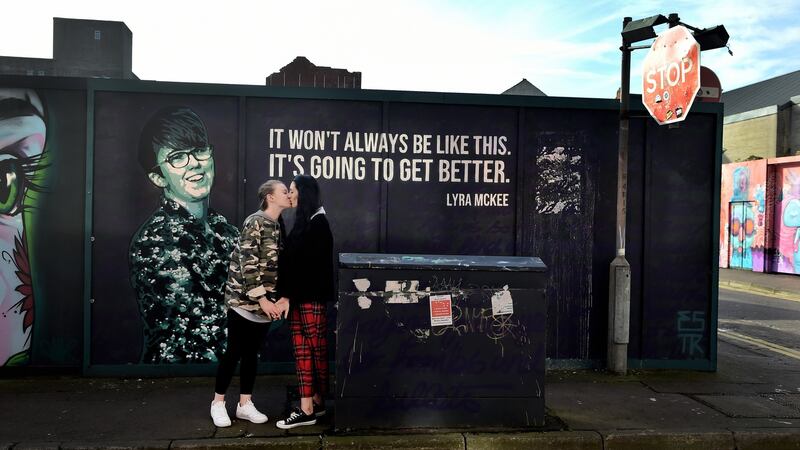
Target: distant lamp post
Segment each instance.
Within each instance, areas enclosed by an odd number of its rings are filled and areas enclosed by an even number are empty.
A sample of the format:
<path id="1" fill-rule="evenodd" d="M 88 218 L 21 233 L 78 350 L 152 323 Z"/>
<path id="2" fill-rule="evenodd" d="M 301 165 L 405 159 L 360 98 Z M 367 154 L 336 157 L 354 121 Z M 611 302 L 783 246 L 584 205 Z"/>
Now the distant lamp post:
<path id="1" fill-rule="evenodd" d="M 657 15 L 633 21 L 631 17 L 624 18 L 621 35 L 622 39 L 622 54 L 618 162 L 616 228 L 616 256 L 610 265 L 607 366 L 609 370 L 622 375 L 627 374 L 627 349 L 629 341 L 630 301 L 630 266 L 625 256 L 626 226 L 627 173 L 629 144 L 630 65 L 632 50 L 651 48 L 650 45 L 633 46 L 632 44 L 657 37 L 654 27 L 667 23 L 671 28 L 680 24 L 693 31 L 693 35 L 702 50 L 710 50 L 726 46 L 729 36 L 723 25 L 703 29 L 699 29 L 681 22 L 677 13 L 667 16 Z"/>

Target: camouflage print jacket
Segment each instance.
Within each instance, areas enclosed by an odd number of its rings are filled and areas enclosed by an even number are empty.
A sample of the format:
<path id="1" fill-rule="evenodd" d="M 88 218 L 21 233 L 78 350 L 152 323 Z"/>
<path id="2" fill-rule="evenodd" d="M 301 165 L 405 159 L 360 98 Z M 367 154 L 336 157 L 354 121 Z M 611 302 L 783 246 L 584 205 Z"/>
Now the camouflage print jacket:
<path id="1" fill-rule="evenodd" d="M 278 256 L 282 243 L 280 225 L 268 218 L 261 212 L 256 212 L 245 219 L 239 240 L 232 253 L 228 273 L 228 280 L 225 287 L 225 301 L 230 308 L 240 308 L 262 317 L 267 317 L 259 305 L 259 299 L 265 297 L 273 302 L 277 301 L 275 290 L 277 279 Z"/>
<path id="2" fill-rule="evenodd" d="M 136 293 L 143 322 L 144 346 L 141 359 L 142 363 L 203 363 L 216 362 L 225 349 L 226 308 L 223 302 L 223 291 L 227 274 L 228 260 L 238 236 L 238 230 L 226 221 L 225 217 L 209 209 L 204 219 L 195 218 L 190 212 L 175 202 L 162 197 L 160 206 L 140 228 L 131 240 L 129 252 L 129 264 L 132 286 Z"/>

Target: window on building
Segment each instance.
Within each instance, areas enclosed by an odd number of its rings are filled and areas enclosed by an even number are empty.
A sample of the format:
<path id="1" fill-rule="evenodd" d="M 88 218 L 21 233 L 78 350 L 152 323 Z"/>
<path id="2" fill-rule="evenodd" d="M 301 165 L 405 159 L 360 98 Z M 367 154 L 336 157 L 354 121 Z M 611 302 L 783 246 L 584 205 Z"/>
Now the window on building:
<path id="1" fill-rule="evenodd" d="M 26 73 L 28 75 L 34 75 L 34 70 L 32 69 L 28 69 Z"/>
<path id="2" fill-rule="evenodd" d="M 99 30 L 95 30 L 94 33 L 94 39 L 97 40 L 101 40 L 101 31 Z"/>
<path id="3" fill-rule="evenodd" d="M 45 75 L 45 71 L 43 70 L 38 70 L 36 75 L 43 76 Z"/>

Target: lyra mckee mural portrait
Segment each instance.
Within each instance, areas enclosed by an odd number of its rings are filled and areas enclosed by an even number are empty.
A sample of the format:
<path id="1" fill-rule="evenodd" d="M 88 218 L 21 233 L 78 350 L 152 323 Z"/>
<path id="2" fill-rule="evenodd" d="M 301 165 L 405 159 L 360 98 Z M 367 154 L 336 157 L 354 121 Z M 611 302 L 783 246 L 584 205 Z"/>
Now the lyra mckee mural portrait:
<path id="1" fill-rule="evenodd" d="M 43 104 L 35 92 L 25 89 L 0 89 L 0 256 L 0 365 L 9 366 L 26 364 L 29 359 L 34 313 L 33 285 L 28 256 L 28 245 L 25 227 L 28 211 L 32 204 L 31 192 L 41 190 L 37 180 L 37 171 L 41 166 L 46 134 L 46 122 Z"/>
<path id="2" fill-rule="evenodd" d="M 225 308 L 223 300 L 224 284 L 227 277 L 228 260 L 239 232 L 225 218 L 208 207 L 215 174 L 213 147 L 209 141 L 205 125 L 193 111 L 185 107 L 167 107 L 160 110 L 149 119 L 141 132 L 138 153 L 139 163 L 154 186 L 162 190 L 160 204 L 150 218 L 143 223 L 131 240 L 129 253 L 131 282 L 136 293 L 144 326 L 144 344 L 141 363 L 214 363 L 223 352 L 225 339 Z"/>

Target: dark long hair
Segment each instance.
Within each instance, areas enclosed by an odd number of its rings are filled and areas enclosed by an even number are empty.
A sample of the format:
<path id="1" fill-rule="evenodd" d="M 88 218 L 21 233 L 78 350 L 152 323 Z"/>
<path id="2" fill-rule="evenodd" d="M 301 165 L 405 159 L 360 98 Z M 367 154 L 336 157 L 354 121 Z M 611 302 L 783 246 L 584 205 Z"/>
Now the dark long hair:
<path id="1" fill-rule="evenodd" d="M 295 221 L 294 225 L 290 234 L 291 238 L 301 237 L 309 228 L 309 223 L 311 218 L 322 205 L 319 187 L 315 178 L 309 175 L 302 174 L 296 176 L 293 181 L 298 192 L 298 204 L 296 208 Z"/>

